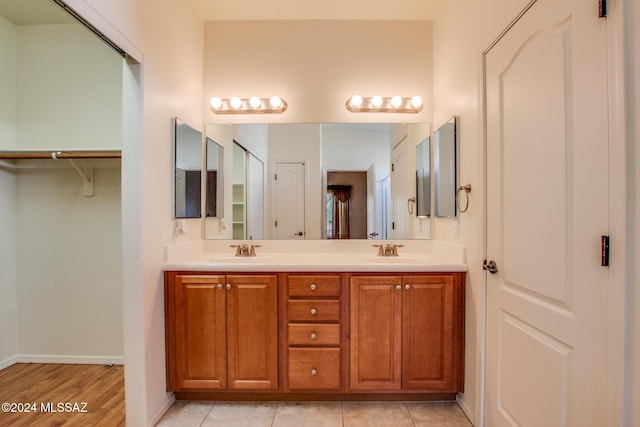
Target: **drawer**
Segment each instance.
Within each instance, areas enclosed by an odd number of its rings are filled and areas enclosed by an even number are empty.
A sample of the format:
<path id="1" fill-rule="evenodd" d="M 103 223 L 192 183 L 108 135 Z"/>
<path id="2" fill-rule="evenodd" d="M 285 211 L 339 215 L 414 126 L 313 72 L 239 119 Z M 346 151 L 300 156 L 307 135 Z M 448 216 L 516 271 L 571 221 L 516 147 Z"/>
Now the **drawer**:
<path id="1" fill-rule="evenodd" d="M 288 295 L 295 297 L 336 297 L 340 296 L 340 275 L 288 275 Z"/>
<path id="2" fill-rule="evenodd" d="M 340 355 L 340 348 L 289 348 L 288 372 L 289 390 L 340 390 L 341 386 Z"/>
<path id="3" fill-rule="evenodd" d="M 340 321 L 341 317 L 340 306 L 340 300 L 289 300 L 287 304 L 288 308 L 288 321 Z"/>
<path id="4" fill-rule="evenodd" d="M 288 326 L 288 344 L 291 345 L 317 346 L 340 345 L 340 324 L 300 324 L 290 323 Z"/>

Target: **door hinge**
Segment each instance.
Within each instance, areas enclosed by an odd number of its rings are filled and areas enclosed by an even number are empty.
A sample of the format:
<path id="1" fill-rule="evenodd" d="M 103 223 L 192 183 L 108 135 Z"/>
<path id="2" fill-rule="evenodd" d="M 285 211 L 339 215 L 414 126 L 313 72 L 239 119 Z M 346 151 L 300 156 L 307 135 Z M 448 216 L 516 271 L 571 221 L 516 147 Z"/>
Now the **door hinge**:
<path id="1" fill-rule="evenodd" d="M 608 235 L 602 235 L 601 238 L 601 266 L 605 266 L 608 267 L 609 265 L 610 260 L 609 241 L 610 239 Z"/>
<path id="2" fill-rule="evenodd" d="M 607 15 L 607 0 L 598 0 L 598 10 L 599 18 L 605 18 Z"/>
<path id="3" fill-rule="evenodd" d="M 275 222 L 275 227 L 279 226 L 278 225 L 277 219 Z"/>
<path id="4" fill-rule="evenodd" d="M 274 175 L 274 180 L 277 181 L 277 174 Z"/>
<path id="5" fill-rule="evenodd" d="M 391 171 L 394 172 L 395 170 L 395 166 L 392 162 L 391 169 Z"/>
<path id="6" fill-rule="evenodd" d="M 395 222 L 392 222 L 392 230 L 395 230 Z"/>

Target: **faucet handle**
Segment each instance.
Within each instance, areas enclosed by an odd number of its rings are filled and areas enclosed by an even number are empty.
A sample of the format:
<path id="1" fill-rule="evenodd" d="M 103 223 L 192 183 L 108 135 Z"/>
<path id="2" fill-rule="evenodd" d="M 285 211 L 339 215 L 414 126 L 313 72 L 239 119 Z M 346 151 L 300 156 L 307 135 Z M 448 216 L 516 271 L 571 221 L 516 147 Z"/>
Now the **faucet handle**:
<path id="1" fill-rule="evenodd" d="M 378 249 L 378 256 L 384 256 L 385 252 L 385 248 L 383 244 L 373 244 L 372 247 L 377 247 Z"/>
<path id="2" fill-rule="evenodd" d="M 256 253 L 255 248 L 260 247 L 261 247 L 261 245 L 257 245 L 252 244 L 250 247 L 248 255 L 251 256 L 256 256 Z"/>

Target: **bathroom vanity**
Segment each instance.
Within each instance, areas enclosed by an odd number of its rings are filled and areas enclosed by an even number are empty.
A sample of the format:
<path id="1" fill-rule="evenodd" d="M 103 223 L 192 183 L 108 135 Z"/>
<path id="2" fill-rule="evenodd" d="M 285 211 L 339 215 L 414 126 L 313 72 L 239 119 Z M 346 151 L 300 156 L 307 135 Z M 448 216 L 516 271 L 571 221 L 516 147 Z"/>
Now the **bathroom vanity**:
<path id="1" fill-rule="evenodd" d="M 422 246 L 420 252 L 403 247 L 399 256 L 377 257 L 369 242 L 323 242 L 328 246 L 318 253 L 317 243 L 296 242 L 296 251 L 277 242 L 264 242 L 256 257 L 237 257 L 227 248 L 223 251 L 220 242 L 203 242 L 211 250 L 191 248 L 178 254 L 174 247 L 165 266 L 165 296 L 167 387 L 179 399 L 357 400 L 430 399 L 454 399 L 456 393 L 463 391 L 465 264 L 464 249 L 436 241 L 413 243 Z"/>

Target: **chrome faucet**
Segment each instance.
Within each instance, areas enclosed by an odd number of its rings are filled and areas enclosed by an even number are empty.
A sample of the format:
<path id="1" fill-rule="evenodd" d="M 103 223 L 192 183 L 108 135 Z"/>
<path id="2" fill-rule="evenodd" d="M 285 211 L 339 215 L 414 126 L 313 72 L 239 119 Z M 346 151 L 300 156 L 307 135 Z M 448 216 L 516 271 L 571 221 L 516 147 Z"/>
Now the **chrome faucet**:
<path id="1" fill-rule="evenodd" d="M 378 252 L 377 256 L 398 256 L 398 252 L 397 248 L 405 246 L 401 244 L 393 244 L 387 243 L 386 245 L 380 244 L 376 244 L 372 246 L 378 248 Z"/>
<path id="2" fill-rule="evenodd" d="M 249 245 L 245 243 L 246 244 L 230 245 L 230 247 L 235 248 L 236 248 L 236 251 L 235 256 L 240 257 L 242 256 L 247 257 L 252 257 L 256 256 L 256 252 L 254 248 L 261 247 L 261 245 Z"/>

